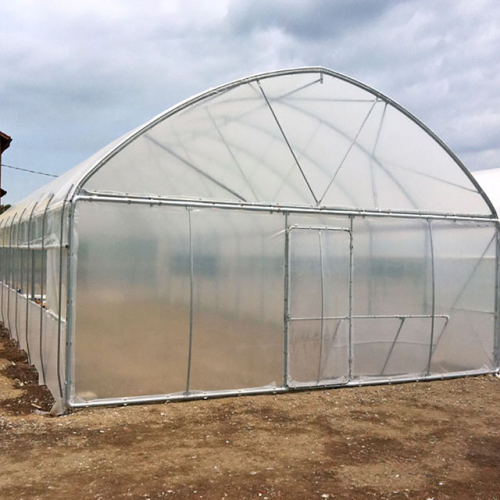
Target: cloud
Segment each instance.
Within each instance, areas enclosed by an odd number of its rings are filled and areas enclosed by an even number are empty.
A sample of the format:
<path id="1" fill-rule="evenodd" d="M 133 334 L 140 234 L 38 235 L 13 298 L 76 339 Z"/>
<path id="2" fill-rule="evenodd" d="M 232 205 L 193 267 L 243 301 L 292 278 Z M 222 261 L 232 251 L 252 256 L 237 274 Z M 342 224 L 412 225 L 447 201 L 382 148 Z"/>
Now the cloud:
<path id="1" fill-rule="evenodd" d="M 347 1 L 314 0 L 160 1 L 109 0 L 105 1 L 21 0 L 4 5 L 0 23 L 2 38 L 2 70 L 0 77 L 1 129 L 15 138 L 3 159 L 5 163 L 60 173 L 73 166 L 115 138 L 190 95 L 243 76 L 272 69 L 306 65 L 323 65 L 357 78 L 394 98 L 432 128 L 473 169 L 500 167 L 498 144 L 500 65 L 500 4 L 494 0 L 390 1 L 351 0 Z M 3 178 L 9 193 L 6 202 L 17 201 L 47 179 L 5 170 Z"/>
<path id="2" fill-rule="evenodd" d="M 259 0 L 244 0 L 231 4 L 228 19 L 234 33 L 241 36 L 257 33 L 275 28 L 282 30 L 291 37 L 303 43 L 310 41 L 330 40 L 345 32 L 355 30 L 383 16 L 386 11 L 395 4 L 396 0 L 383 0 L 375 2 L 364 0 L 336 1 L 324 0 L 301 0 L 297 1 L 277 0 L 273 1 Z"/>

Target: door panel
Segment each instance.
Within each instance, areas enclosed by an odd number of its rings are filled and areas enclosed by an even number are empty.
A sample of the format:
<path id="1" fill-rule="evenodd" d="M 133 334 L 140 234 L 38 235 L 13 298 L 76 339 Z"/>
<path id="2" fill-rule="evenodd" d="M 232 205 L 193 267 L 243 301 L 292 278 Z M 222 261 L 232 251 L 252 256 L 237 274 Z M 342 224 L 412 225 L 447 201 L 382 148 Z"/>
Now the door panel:
<path id="1" fill-rule="evenodd" d="M 294 387 L 348 382 L 349 376 L 350 287 L 350 232 L 346 228 L 293 226 L 289 230 L 289 279 L 288 283 L 289 301 L 287 318 L 288 322 L 288 350 L 289 358 L 287 382 L 289 386 Z"/>

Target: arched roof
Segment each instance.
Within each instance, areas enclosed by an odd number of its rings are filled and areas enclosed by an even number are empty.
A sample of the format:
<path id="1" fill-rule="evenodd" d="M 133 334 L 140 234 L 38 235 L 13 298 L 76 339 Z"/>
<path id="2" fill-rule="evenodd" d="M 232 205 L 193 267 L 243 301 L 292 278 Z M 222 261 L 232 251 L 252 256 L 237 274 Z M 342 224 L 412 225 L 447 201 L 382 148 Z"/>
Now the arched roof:
<path id="1" fill-rule="evenodd" d="M 50 199 L 52 208 L 81 191 L 98 195 L 150 197 L 301 207 L 391 212 L 428 213 L 497 217 L 493 207 L 473 177 L 449 148 L 415 117 L 395 102 L 360 82 L 324 68 L 300 68 L 267 73 L 242 79 L 202 93 L 175 106 L 107 146 L 87 160 L 32 195 L 13 209 L 17 211 L 37 203 L 36 212 Z"/>

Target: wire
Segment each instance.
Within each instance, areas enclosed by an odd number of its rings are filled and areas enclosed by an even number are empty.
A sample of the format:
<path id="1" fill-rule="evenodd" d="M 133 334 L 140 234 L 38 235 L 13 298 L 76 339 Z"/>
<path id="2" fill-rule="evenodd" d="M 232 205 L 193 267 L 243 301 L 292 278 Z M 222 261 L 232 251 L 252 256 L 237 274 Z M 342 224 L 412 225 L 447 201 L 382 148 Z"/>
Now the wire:
<path id="1" fill-rule="evenodd" d="M 56 178 L 59 176 L 58 175 L 42 172 L 30 170 L 5 164 L 2 163 L 1 166 L 13 169 L 30 173 L 42 175 Z"/>

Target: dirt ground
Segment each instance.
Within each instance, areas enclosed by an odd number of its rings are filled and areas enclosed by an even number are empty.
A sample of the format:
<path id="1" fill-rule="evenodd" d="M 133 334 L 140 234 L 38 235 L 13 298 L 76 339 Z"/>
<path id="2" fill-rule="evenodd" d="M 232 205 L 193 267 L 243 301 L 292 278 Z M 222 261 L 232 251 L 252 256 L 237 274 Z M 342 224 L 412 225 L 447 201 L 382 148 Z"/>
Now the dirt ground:
<path id="1" fill-rule="evenodd" d="M 3 330 L 0 341 L 0 499 L 223 499 L 423 499 L 500 499 L 500 381 L 491 375 L 446 381 L 357 388 L 152 405 L 88 409 L 57 418 L 46 413 L 52 402 L 47 390 L 36 385 L 36 373 Z"/>

